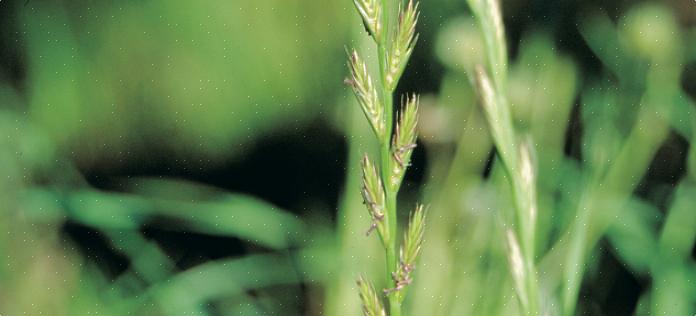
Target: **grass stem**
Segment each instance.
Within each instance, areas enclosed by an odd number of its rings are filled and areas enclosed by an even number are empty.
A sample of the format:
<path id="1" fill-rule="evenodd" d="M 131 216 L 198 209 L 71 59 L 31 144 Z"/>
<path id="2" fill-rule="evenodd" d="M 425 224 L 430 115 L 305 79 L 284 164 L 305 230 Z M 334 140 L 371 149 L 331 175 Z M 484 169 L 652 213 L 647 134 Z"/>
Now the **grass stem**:
<path id="1" fill-rule="evenodd" d="M 409 0 L 408 5 L 398 5 L 398 23 L 392 22 L 390 17 L 396 8 L 394 0 L 353 0 L 363 19 L 363 23 L 377 45 L 379 69 L 379 85 L 374 85 L 365 64 L 355 51 L 350 55 L 352 78 L 345 81 L 351 85 L 379 142 L 379 174 L 367 155 L 363 161 L 364 180 L 363 197 L 373 220 L 370 230 L 376 229 L 379 233 L 386 253 L 386 283 L 389 287 L 383 291 L 389 302 L 389 315 L 400 316 L 402 303 L 405 296 L 405 289 L 411 282 L 411 273 L 421 249 L 424 222 L 422 208 L 418 206 L 400 248 L 397 240 L 398 228 L 397 195 L 413 150 L 416 145 L 416 128 L 418 116 L 417 112 L 419 99 L 415 96 L 405 98 L 399 113 L 398 122 L 394 125 L 395 114 L 393 92 L 413 50 L 416 41 L 415 28 L 418 17 L 418 5 Z M 366 315 L 384 314 L 377 305 L 364 300 L 369 296 L 363 295 L 363 305 Z"/>

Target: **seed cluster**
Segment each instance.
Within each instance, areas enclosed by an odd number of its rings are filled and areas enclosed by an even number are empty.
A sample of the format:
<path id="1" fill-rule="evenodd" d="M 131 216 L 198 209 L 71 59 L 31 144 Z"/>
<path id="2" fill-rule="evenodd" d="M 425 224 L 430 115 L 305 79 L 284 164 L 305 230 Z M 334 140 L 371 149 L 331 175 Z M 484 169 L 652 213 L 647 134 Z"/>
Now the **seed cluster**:
<path id="1" fill-rule="evenodd" d="M 412 282 L 411 273 L 415 267 L 422 243 L 424 224 L 424 212 L 422 206 L 418 206 L 412 215 L 400 249 L 397 254 L 397 209 L 396 196 L 416 145 L 419 97 L 414 94 L 403 98 L 396 125 L 392 123 L 394 114 L 393 105 L 393 93 L 413 51 L 417 37 L 415 29 L 418 18 L 418 4 L 410 0 L 405 6 L 400 3 L 398 7 L 398 21 L 392 25 L 389 20 L 394 0 L 354 0 L 355 5 L 362 18 L 365 28 L 378 47 L 379 78 L 377 82 L 373 81 L 367 65 L 354 49 L 349 55 L 350 78 L 344 81 L 351 86 L 362 109 L 380 145 L 379 165 L 372 162 L 366 154 L 362 162 L 363 180 L 361 193 L 372 221 L 367 233 L 378 232 L 386 253 L 389 287 L 383 291 L 389 301 L 389 315 L 399 316 L 405 293 L 404 288 Z M 386 311 L 372 284 L 362 277 L 358 282 L 364 315 L 386 315 Z"/>

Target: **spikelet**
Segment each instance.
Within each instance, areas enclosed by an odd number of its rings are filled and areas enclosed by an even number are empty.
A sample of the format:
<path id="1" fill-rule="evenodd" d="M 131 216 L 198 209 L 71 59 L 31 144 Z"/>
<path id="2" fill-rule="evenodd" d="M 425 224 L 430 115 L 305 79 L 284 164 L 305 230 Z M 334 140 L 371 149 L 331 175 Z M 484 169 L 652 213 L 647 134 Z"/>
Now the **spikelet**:
<path id="1" fill-rule="evenodd" d="M 409 223 L 399 254 L 399 262 L 395 272 L 391 275 L 394 281 L 395 287 L 384 291 L 388 294 L 395 294 L 400 302 L 404 297 L 402 290 L 412 282 L 411 273 L 415 268 L 417 260 L 422 248 L 425 220 L 425 212 L 422 205 L 418 205 L 410 217 Z"/>
<path id="2" fill-rule="evenodd" d="M 514 170 L 517 168 L 517 156 L 516 143 L 510 110 L 502 98 L 497 92 L 486 71 L 482 66 L 477 66 L 475 72 L 475 78 L 481 105 L 493 139 L 503 162 L 509 169 Z"/>
<path id="3" fill-rule="evenodd" d="M 364 113 L 377 137 L 380 139 L 385 135 L 384 109 L 379 99 L 377 90 L 370 76 L 366 65 L 355 50 L 350 54 L 349 63 L 352 78 L 346 81 L 352 87 Z"/>
<path id="4" fill-rule="evenodd" d="M 520 186 L 524 194 L 521 198 L 525 198 L 524 207 L 526 210 L 527 220 L 531 230 L 533 230 L 535 225 L 537 214 L 536 191 L 536 170 L 533 147 L 532 143 L 529 139 L 525 139 L 520 143 L 519 150 L 519 172 Z"/>
<path id="5" fill-rule="evenodd" d="M 359 289 L 359 293 L 362 304 L 362 310 L 364 316 L 387 316 L 383 306 L 381 301 L 377 295 L 372 284 L 363 277 L 360 277 L 357 283 Z"/>
<path id="6" fill-rule="evenodd" d="M 362 162 L 363 174 L 363 186 L 361 192 L 369 213 L 372 219 L 372 225 L 368 231 L 368 235 L 376 228 L 383 241 L 389 241 L 388 230 L 386 226 L 385 213 L 386 209 L 385 200 L 385 194 L 381 179 L 377 170 L 376 166 L 372 163 L 367 155 L 365 155 Z"/>
<path id="7" fill-rule="evenodd" d="M 423 205 L 418 205 L 410 217 L 408 229 L 404 236 L 404 241 L 400 256 L 401 261 L 406 265 L 411 266 L 415 265 L 415 263 L 421 250 L 425 223 L 425 213 Z"/>
<path id="8" fill-rule="evenodd" d="M 406 97 L 402 104 L 392 141 L 392 167 L 389 184 L 393 188 L 398 188 L 400 185 L 406 170 L 410 163 L 410 158 L 413 150 L 416 146 L 419 98 L 416 94 Z"/>
<path id="9" fill-rule="evenodd" d="M 385 80 L 387 88 L 390 92 L 393 92 L 403 72 L 416 44 L 417 36 L 415 33 L 415 29 L 419 15 L 418 10 L 418 2 L 414 5 L 413 0 L 409 0 L 407 7 L 399 6 L 399 18 L 395 36 L 388 51 L 386 62 L 387 62 L 386 80 Z"/>
<path id="10" fill-rule="evenodd" d="M 353 0 L 355 5 L 362 18 L 364 26 L 376 42 L 378 42 L 381 40 L 382 28 L 382 24 L 381 17 L 382 11 L 381 0 Z"/>
<path id="11" fill-rule="evenodd" d="M 507 255 L 510 270 L 515 287 L 517 293 L 521 303 L 526 308 L 529 303 L 527 292 L 524 285 L 526 276 L 525 273 L 524 261 L 521 252 L 519 243 L 514 232 L 510 229 L 506 229 Z"/>

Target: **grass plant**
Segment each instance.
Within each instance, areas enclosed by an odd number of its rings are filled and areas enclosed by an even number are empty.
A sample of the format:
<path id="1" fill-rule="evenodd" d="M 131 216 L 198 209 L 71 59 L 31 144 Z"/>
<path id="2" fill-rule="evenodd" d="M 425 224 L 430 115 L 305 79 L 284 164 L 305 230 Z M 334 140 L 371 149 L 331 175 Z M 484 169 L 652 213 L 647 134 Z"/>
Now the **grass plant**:
<path id="1" fill-rule="evenodd" d="M 644 239 L 646 245 L 657 243 L 658 237 L 612 228 L 623 233 L 607 232 L 610 228 L 619 226 L 619 214 L 626 216 L 625 220 L 640 227 L 647 225 L 625 210 L 647 208 L 632 195 L 646 175 L 659 148 L 667 139 L 670 126 L 688 140 L 693 136 L 693 111 L 685 105 L 688 99 L 681 95 L 675 83 L 676 65 L 659 66 L 664 59 L 681 60 L 681 51 L 671 35 L 676 26 L 660 8 L 643 7 L 627 18 L 625 25 L 632 25 L 622 34 L 615 32 L 608 19 L 599 18 L 580 27 L 590 46 L 610 69 L 623 68 L 616 75 L 618 88 L 603 89 L 596 87 L 583 95 L 583 120 L 586 130 L 583 136 L 583 165 L 580 180 L 572 179 L 580 184 L 578 192 L 574 192 L 574 218 L 560 228 L 557 239 L 539 240 L 537 221 L 550 222 L 545 218 L 539 218 L 535 140 L 516 126 L 509 99 L 507 50 L 499 0 L 468 0 L 482 37 L 486 60 L 485 65 L 478 65 L 471 73 L 498 158 L 508 184 L 513 212 L 500 211 L 510 272 L 521 314 L 532 315 L 558 314 L 571 315 L 578 313 L 577 307 L 582 283 L 592 252 L 602 235 L 607 233 L 617 250 L 636 265 L 648 269 L 651 259 L 636 260 L 633 256 L 639 256 L 625 240 L 627 233 Z M 654 42 L 644 40 L 640 30 L 643 24 L 657 23 L 653 20 L 662 17 L 663 28 L 649 34 L 664 46 L 647 48 Z M 652 311 L 664 311 L 663 288 L 655 287 Z M 627 53 L 622 50 L 638 50 L 643 56 L 627 58 L 619 62 L 604 52 L 613 51 L 619 56 Z M 672 216 L 679 216 L 681 195 L 689 183 L 678 185 Z M 538 251 L 534 246 L 551 242 L 549 247 Z M 659 105 L 658 100 L 674 100 L 673 104 Z M 618 99 L 615 90 L 625 91 L 623 100 Z M 652 251 L 657 253 L 664 250 L 655 244 Z M 671 310 L 686 311 L 681 304 Z M 684 289 L 672 291 L 679 296 Z M 682 119 L 675 119 L 675 113 L 680 113 Z M 640 76 L 628 76 L 629 73 L 640 73 Z M 660 276 L 659 268 L 652 273 Z"/>
<path id="2" fill-rule="evenodd" d="M 366 153 L 362 161 L 363 177 L 362 197 L 373 221 L 366 234 L 376 231 L 379 236 L 385 251 L 387 288 L 380 293 L 376 293 L 372 284 L 363 278 L 359 282 L 364 315 L 384 315 L 386 311 L 380 301 L 383 296 L 387 297 L 390 316 L 399 316 L 407 287 L 412 281 L 411 275 L 420 251 L 423 238 L 424 215 L 423 206 L 417 206 L 412 214 L 401 245 L 398 242 L 397 194 L 410 161 L 412 152 L 416 145 L 416 129 L 418 118 L 418 95 L 404 96 L 394 125 L 393 94 L 407 64 L 417 39 L 415 29 L 418 18 L 418 5 L 411 1 L 405 4 L 390 0 L 354 0 L 355 5 L 362 18 L 365 28 L 377 46 L 379 70 L 377 77 L 378 81 L 374 81 L 366 63 L 355 50 L 349 54 L 350 76 L 346 81 L 352 88 L 380 146 L 378 167 Z M 390 18 L 396 11 L 398 19 L 394 21 Z"/>
<path id="3" fill-rule="evenodd" d="M 482 31 L 487 59 L 487 68 L 480 65 L 476 67 L 474 77 L 485 117 L 498 154 L 499 159 L 503 166 L 510 188 L 515 211 L 512 215 L 502 219 L 505 227 L 505 235 L 507 243 L 509 267 L 516 290 L 518 299 L 523 312 L 528 315 L 535 315 L 539 314 L 538 303 L 538 287 L 534 256 L 535 230 L 537 214 L 536 189 L 536 166 L 533 159 L 535 150 L 532 141 L 516 132 L 513 122 L 507 95 L 507 50 L 500 6 L 497 0 L 469 0 L 469 4 L 478 22 L 479 27 Z"/>

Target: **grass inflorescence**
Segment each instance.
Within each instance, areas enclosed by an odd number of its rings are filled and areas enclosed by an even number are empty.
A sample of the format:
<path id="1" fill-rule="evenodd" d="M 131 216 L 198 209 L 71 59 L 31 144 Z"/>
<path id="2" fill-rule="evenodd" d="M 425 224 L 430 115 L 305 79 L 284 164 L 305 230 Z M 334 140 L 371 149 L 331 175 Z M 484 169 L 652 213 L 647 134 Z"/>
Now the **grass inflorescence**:
<path id="1" fill-rule="evenodd" d="M 521 308 L 526 315 L 539 315 L 538 297 L 538 284 L 534 254 L 537 213 L 536 192 L 536 166 L 534 162 L 534 144 L 526 137 L 521 135 L 515 130 L 507 94 L 507 51 L 500 7 L 498 0 L 468 0 L 469 4 L 478 22 L 484 41 L 487 58 L 487 67 L 480 65 L 476 67 L 474 78 L 487 123 L 510 187 L 514 209 L 513 215 L 502 219 L 505 226 L 509 266 Z"/>
<path id="2" fill-rule="evenodd" d="M 418 4 L 410 1 L 406 4 L 391 0 L 354 0 L 354 4 L 362 18 L 365 28 L 377 46 L 379 69 L 377 80 L 373 80 L 369 68 L 357 51 L 352 51 L 349 55 L 350 78 L 345 81 L 351 86 L 380 146 L 378 163 L 374 163 L 368 155 L 364 156 L 362 164 L 363 172 L 363 182 L 362 195 L 372 221 L 368 234 L 376 230 L 386 253 L 386 280 L 389 287 L 377 293 L 372 284 L 362 277 L 358 282 L 364 315 L 386 315 L 382 298 L 387 297 L 389 314 L 393 316 L 401 315 L 401 306 L 405 296 L 405 290 L 412 281 L 411 273 L 415 267 L 423 240 L 424 218 L 423 206 L 417 206 L 411 217 L 399 249 L 397 234 L 397 197 L 405 172 L 409 165 L 412 152 L 416 146 L 419 97 L 415 94 L 402 98 L 402 104 L 394 125 L 393 93 L 413 51 L 417 36 L 415 30 L 418 18 Z M 394 21 L 389 20 L 393 10 L 398 10 L 398 19 Z"/>

